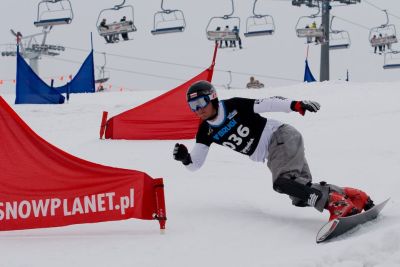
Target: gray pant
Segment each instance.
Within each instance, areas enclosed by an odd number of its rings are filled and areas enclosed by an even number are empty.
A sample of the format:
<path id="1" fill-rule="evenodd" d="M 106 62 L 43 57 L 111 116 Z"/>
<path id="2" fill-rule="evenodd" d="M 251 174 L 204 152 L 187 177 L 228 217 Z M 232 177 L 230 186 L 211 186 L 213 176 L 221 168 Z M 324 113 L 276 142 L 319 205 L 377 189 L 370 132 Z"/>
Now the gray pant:
<path id="1" fill-rule="evenodd" d="M 284 124 L 275 131 L 271 138 L 269 145 L 269 152 L 267 165 L 271 171 L 274 185 L 274 190 L 281 193 L 275 186 L 276 179 L 288 179 L 292 184 L 295 182 L 296 190 L 305 190 L 311 188 L 320 191 L 322 195 L 317 201 L 312 204 L 316 209 L 322 212 L 328 199 L 329 191 L 329 186 L 318 184 L 312 184 L 312 176 L 305 156 L 303 139 L 300 133 L 292 126 Z M 299 206 L 306 206 L 310 204 L 305 200 L 294 196 L 290 196 L 294 205 Z"/>

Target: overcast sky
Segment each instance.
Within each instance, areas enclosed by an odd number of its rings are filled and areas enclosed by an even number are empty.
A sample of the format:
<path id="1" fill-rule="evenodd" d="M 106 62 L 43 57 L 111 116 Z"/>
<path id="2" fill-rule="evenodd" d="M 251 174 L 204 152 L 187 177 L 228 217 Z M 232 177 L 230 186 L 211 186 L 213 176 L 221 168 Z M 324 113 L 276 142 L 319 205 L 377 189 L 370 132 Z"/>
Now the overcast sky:
<path id="1" fill-rule="evenodd" d="M 134 40 L 117 44 L 106 45 L 103 38 L 96 33 L 96 22 L 101 10 L 112 7 L 123 1 L 99 0 L 89 0 L 83 1 L 71 0 L 74 14 L 74 19 L 70 25 L 57 26 L 53 28 L 47 40 L 48 44 L 64 45 L 67 49 L 63 54 L 53 59 L 44 58 L 40 62 L 40 76 L 45 77 L 57 77 L 76 73 L 79 67 L 75 62 L 83 62 L 90 48 L 90 32 L 93 32 L 94 51 L 107 53 L 107 65 L 110 69 L 110 82 L 114 89 L 120 87 L 137 90 L 144 89 L 170 89 L 202 71 L 200 67 L 206 68 L 210 63 L 214 44 L 206 39 L 205 29 L 210 17 L 231 13 L 231 2 L 227 0 L 166 0 L 164 8 L 181 9 L 185 15 L 187 27 L 186 32 L 159 36 L 150 35 L 154 13 L 160 9 L 160 1 L 152 0 L 148 1 L 126 0 L 126 4 L 134 6 L 134 22 L 139 31 L 132 34 Z M 229 80 L 228 70 L 233 72 L 231 87 L 243 87 L 248 79 L 250 74 L 254 74 L 268 86 L 290 85 L 302 80 L 306 47 L 304 40 L 297 37 L 295 33 L 295 26 L 300 16 L 305 16 L 315 13 L 315 9 L 291 6 L 291 1 L 258 0 L 257 12 L 272 15 L 275 21 L 276 33 L 269 37 L 247 38 L 242 36 L 244 49 L 240 51 L 223 50 L 218 54 L 216 69 L 214 80 L 218 85 L 227 84 Z M 336 15 L 335 28 L 349 31 L 351 38 L 351 49 L 331 52 L 331 79 L 344 79 L 348 69 L 351 81 L 392 81 L 400 79 L 399 70 L 382 70 L 383 57 L 373 54 L 368 41 L 369 29 L 386 22 L 385 13 L 379 9 L 386 9 L 394 16 L 389 16 L 391 22 L 400 28 L 400 2 L 393 0 L 368 0 L 356 5 L 333 8 L 331 14 Z M 32 24 L 36 19 L 38 1 L 24 0 L 2 0 L 0 22 L 1 44 L 14 43 L 14 37 L 8 32 L 11 28 L 25 35 L 41 32 Z M 242 33 L 246 25 L 246 18 L 252 14 L 253 0 L 235 0 L 235 16 L 240 16 Z M 0 57 L 0 79 L 11 80 L 15 78 L 15 58 Z M 320 46 L 310 45 L 309 62 L 315 77 L 319 78 Z M 95 53 L 95 65 L 102 65 L 104 61 L 101 53 Z M 188 67 L 151 62 L 146 60 L 169 62 L 193 66 Z M 0 50 L 5 50 L 7 46 L 1 45 Z M 123 15 L 116 12 L 116 16 Z"/>

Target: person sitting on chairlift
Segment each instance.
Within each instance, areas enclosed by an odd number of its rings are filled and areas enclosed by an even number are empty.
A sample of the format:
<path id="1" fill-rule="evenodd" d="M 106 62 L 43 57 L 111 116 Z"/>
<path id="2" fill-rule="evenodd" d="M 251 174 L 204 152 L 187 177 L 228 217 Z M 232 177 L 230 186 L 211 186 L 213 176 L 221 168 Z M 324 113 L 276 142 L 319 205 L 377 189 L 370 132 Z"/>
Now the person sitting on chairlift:
<path id="1" fill-rule="evenodd" d="M 125 39 L 125 41 L 129 40 L 128 33 L 126 32 L 122 33 L 121 34 L 121 35 L 124 41 Z M 126 20 L 126 16 L 123 16 L 120 21 L 121 22 L 125 22 Z"/>
<path id="2" fill-rule="evenodd" d="M 378 46 L 379 50 L 379 54 L 381 55 L 385 50 L 385 45 L 380 45 Z M 383 37 L 381 33 L 380 32 L 379 37 L 380 42 L 384 41 L 383 40 Z"/>
<path id="3" fill-rule="evenodd" d="M 371 42 L 374 46 L 374 42 L 375 43 L 377 38 L 376 35 L 373 35 L 372 39 L 371 37 Z M 374 47 L 374 52 L 376 55 L 377 48 L 379 47 L 375 46 Z"/>
<path id="4" fill-rule="evenodd" d="M 322 43 L 323 41 L 323 37 L 315 37 L 315 43 L 318 44 Z M 321 24 L 319 28 L 320 29 L 323 31 L 323 25 Z"/>
<path id="5" fill-rule="evenodd" d="M 387 43 L 386 46 L 387 44 L 387 49 L 390 50 L 391 50 L 391 44 L 389 40 L 389 37 L 387 33 L 384 34 L 385 42 L 387 42 Z"/>
<path id="6" fill-rule="evenodd" d="M 100 24 L 100 28 L 102 28 L 108 30 L 109 28 L 110 27 L 106 24 L 106 20 L 107 19 L 103 18 Z M 107 43 L 113 43 L 112 37 L 111 35 L 108 35 L 104 36 L 104 38 L 105 39 Z"/>
<path id="7" fill-rule="evenodd" d="M 312 43 L 312 38 L 311 37 L 307 35 L 306 40 L 307 40 L 307 44 Z M 306 24 L 305 29 L 309 29 L 310 27 L 311 26 L 307 25 Z"/>
<path id="8" fill-rule="evenodd" d="M 238 26 L 234 26 L 233 30 L 232 31 L 234 34 L 235 32 L 236 37 L 237 42 L 238 40 L 239 48 L 242 49 L 242 44 L 241 39 L 239 35 L 239 31 Z M 233 41 L 233 46 L 236 47 L 236 43 L 235 40 L 231 41 L 232 43 Z"/>
<path id="9" fill-rule="evenodd" d="M 228 25 L 226 25 L 224 31 L 224 32 L 228 33 L 231 32 Z M 225 40 L 225 47 L 228 47 L 228 42 L 229 41 Z M 221 47 L 222 49 L 222 44 Z"/>
<path id="10" fill-rule="evenodd" d="M 218 32 L 222 31 L 221 30 L 221 27 L 218 26 L 215 31 Z M 219 47 L 222 48 L 222 40 L 220 40 L 220 42 Z M 216 39 L 215 43 L 218 44 L 218 42 Z"/>

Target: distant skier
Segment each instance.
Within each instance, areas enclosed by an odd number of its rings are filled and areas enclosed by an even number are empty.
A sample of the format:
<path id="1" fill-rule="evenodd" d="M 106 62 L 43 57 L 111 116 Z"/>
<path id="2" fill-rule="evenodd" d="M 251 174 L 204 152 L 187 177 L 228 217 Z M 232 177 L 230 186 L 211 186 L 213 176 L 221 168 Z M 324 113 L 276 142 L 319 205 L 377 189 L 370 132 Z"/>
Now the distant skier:
<path id="1" fill-rule="evenodd" d="M 281 97 L 273 97 L 261 99 L 233 98 L 219 101 L 214 86 L 206 81 L 200 81 L 191 85 L 187 92 L 187 101 L 192 111 L 203 120 L 199 127 L 196 137 L 196 142 L 191 152 L 182 144 L 177 143 L 174 148 L 173 155 L 174 159 L 182 162 L 188 169 L 193 171 L 198 169 L 203 165 L 209 150 L 210 144 L 215 143 L 228 147 L 238 152 L 249 156 L 251 160 L 259 162 L 266 162 L 272 174 L 273 189 L 280 193 L 287 194 L 292 200 L 292 204 L 299 207 L 312 206 L 321 212 L 326 208 L 330 213 L 330 220 L 359 213 L 363 210 L 369 210 L 374 204 L 367 194 L 357 189 L 345 187 L 343 188 L 323 182 L 317 183 L 312 183 L 312 178 L 307 161 L 305 157 L 303 140 L 301 135 L 294 127 L 272 119 L 267 119 L 259 115 L 259 113 L 270 112 L 288 112 L 295 111 L 304 116 L 306 111 L 317 112 L 321 107 L 316 101 L 294 101 Z"/>

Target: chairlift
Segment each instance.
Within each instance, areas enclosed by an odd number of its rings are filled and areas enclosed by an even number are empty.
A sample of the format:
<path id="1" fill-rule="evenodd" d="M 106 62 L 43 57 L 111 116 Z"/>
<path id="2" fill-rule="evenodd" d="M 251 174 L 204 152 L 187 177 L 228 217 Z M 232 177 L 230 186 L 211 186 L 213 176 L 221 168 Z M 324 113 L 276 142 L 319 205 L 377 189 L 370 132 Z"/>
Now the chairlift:
<path id="1" fill-rule="evenodd" d="M 349 48 L 351 43 L 350 38 L 349 32 L 344 30 L 334 30 L 332 27 L 333 20 L 335 16 L 332 16 L 330 24 L 329 41 L 329 49 L 334 50 L 341 49 L 345 49 Z"/>
<path id="2" fill-rule="evenodd" d="M 302 16 L 299 18 L 295 27 L 297 36 L 300 38 L 307 38 L 308 40 L 312 38 L 318 38 L 319 40 L 323 40 L 324 36 L 324 31 L 322 27 L 318 27 L 316 21 L 318 19 L 322 20 L 322 16 L 319 16 L 320 10 L 319 4 L 318 7 L 318 13 L 307 16 Z"/>
<path id="3" fill-rule="evenodd" d="M 104 65 L 103 65 L 99 68 L 99 72 L 96 81 L 95 79 L 95 83 L 103 84 L 109 80 L 110 76 L 109 72 L 105 70 L 106 62 L 107 64 L 106 58 L 106 54 L 107 53 L 103 52 L 104 60 Z"/>
<path id="4" fill-rule="evenodd" d="M 161 11 L 156 12 L 154 15 L 153 30 L 150 31 L 154 35 L 172 33 L 183 32 L 186 27 L 186 23 L 183 11 L 176 9 L 165 9 L 163 6 L 163 0 L 161 2 Z"/>
<path id="5" fill-rule="evenodd" d="M 211 17 L 207 25 L 206 30 L 206 35 L 208 40 L 213 41 L 229 41 L 238 40 L 239 38 L 238 34 L 240 29 L 240 17 L 232 16 L 234 12 L 234 4 L 233 0 L 231 0 L 232 6 L 232 12 L 229 14 L 221 16 L 223 17 L 214 16 L 216 17 Z"/>
<path id="6" fill-rule="evenodd" d="M 386 10 L 382 10 L 386 15 L 386 19 L 387 19 L 386 23 L 381 25 L 377 27 L 374 27 L 370 29 L 369 38 L 370 43 L 372 47 L 383 46 L 389 46 L 394 43 L 398 42 L 396 34 L 396 29 L 394 25 L 395 24 L 389 24 L 389 19 L 388 14 Z"/>
<path id="7" fill-rule="evenodd" d="M 115 43 L 119 42 L 119 34 L 121 34 L 122 39 L 125 41 L 132 40 L 128 37 L 128 33 L 138 31 L 134 24 L 134 9 L 132 5 L 125 5 L 125 0 L 122 3 L 111 8 L 107 8 L 100 11 L 96 24 L 97 29 L 100 36 L 104 37 L 107 43 Z M 108 21 L 113 21 L 110 23 L 106 22 Z"/>
<path id="8" fill-rule="evenodd" d="M 70 24 L 73 19 L 73 12 L 71 2 L 68 0 L 43 0 L 39 2 L 37 10 L 37 20 L 33 23 L 37 27 L 48 27 L 57 25 Z"/>
<path id="9" fill-rule="evenodd" d="M 1 52 L 1 56 L 5 57 L 10 56 L 16 56 L 17 52 L 16 54 L 15 44 L 7 44 L 5 50 Z"/>
<path id="10" fill-rule="evenodd" d="M 383 68 L 386 69 L 396 69 L 400 68 L 400 50 L 391 50 L 384 53 L 384 63 Z"/>
<path id="11" fill-rule="evenodd" d="M 229 76 L 229 80 L 227 84 L 222 86 L 224 87 L 224 88 L 229 90 L 229 89 L 233 88 L 231 87 L 232 79 L 232 73 L 229 69 L 229 71 L 227 71 Z"/>
<path id="12" fill-rule="evenodd" d="M 253 16 L 248 17 L 246 21 L 246 31 L 244 34 L 245 37 L 262 36 L 271 35 L 273 34 L 275 30 L 275 26 L 273 17 L 269 15 L 256 14 L 255 10 L 256 6 L 256 2 L 259 0 L 255 0 L 253 6 Z"/>

